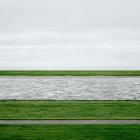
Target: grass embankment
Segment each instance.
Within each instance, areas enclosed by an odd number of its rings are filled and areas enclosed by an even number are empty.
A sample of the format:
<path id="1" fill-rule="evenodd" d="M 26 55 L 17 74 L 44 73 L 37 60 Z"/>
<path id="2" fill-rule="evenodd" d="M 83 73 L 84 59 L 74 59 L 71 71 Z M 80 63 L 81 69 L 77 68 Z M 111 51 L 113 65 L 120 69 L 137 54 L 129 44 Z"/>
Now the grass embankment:
<path id="1" fill-rule="evenodd" d="M 140 138 L 140 125 L 0 125 L 0 139 L 5 140 L 17 140 L 21 139 L 23 140 L 27 139 L 36 140 L 70 140 L 92 140 L 90 139 L 97 140 L 139 140 Z"/>
<path id="2" fill-rule="evenodd" d="M 0 119 L 65 119 L 69 120 L 70 119 L 75 119 L 79 120 L 86 119 L 94 120 L 95 119 L 99 120 L 103 119 L 107 120 L 120 119 L 140 119 L 140 102 L 138 101 L 0 101 Z"/>
<path id="3" fill-rule="evenodd" d="M 140 76 L 140 71 L 0 71 L 0 75 L 18 76 L 22 76 L 20 75 L 25 76 Z"/>

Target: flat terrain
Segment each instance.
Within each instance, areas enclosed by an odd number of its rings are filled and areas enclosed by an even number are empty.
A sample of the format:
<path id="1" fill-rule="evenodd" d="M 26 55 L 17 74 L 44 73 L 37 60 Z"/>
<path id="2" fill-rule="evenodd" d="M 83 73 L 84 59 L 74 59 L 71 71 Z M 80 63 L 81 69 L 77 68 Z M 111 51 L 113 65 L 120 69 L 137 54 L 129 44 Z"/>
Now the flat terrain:
<path id="1" fill-rule="evenodd" d="M 24 140 L 28 139 L 41 140 L 45 139 L 50 140 L 75 140 L 93 140 L 91 139 L 98 140 L 139 140 L 140 138 L 140 125 L 0 125 L 0 140 L 17 140 L 21 139 Z"/>
<path id="2" fill-rule="evenodd" d="M 5 119 L 14 120 L 18 119 L 29 120 L 38 120 L 42 119 L 51 120 L 79 120 L 130 120 L 139 120 L 140 118 L 140 102 L 138 101 L 0 101 L 0 119 L 7 120 Z"/>
<path id="3" fill-rule="evenodd" d="M 7 76 L 5 75 L 14 76 L 22 76 L 20 75 L 25 76 L 140 76 L 140 71 L 0 71 L 0 75 Z"/>

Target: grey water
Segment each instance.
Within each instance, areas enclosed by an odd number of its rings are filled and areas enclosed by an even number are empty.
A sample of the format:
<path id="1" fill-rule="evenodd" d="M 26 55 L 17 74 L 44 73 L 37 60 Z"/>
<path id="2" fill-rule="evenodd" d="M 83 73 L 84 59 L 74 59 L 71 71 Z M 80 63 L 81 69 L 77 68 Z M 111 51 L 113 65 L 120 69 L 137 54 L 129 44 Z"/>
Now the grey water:
<path id="1" fill-rule="evenodd" d="M 0 100 L 140 100 L 140 77 L 105 77 L 83 76 L 79 76 L 71 77 L 73 76 L 56 77 L 42 76 L 44 77 L 38 76 L 0 76 Z"/>

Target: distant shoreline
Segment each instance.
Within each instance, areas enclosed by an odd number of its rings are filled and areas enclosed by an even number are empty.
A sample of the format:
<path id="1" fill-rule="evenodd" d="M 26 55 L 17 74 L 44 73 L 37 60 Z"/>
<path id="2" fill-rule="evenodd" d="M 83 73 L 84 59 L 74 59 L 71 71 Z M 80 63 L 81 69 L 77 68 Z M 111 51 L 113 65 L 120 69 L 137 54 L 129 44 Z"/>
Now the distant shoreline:
<path id="1" fill-rule="evenodd" d="M 140 76 L 140 70 L 128 70 L 130 71 L 124 70 L 101 70 L 97 71 L 93 70 L 66 70 L 68 71 L 60 70 L 45 70 L 47 71 L 39 70 L 0 70 L 0 76 Z"/>
<path id="2" fill-rule="evenodd" d="M 60 76 L 62 75 L 58 76 L 52 75 L 47 76 L 49 75 L 45 75 L 39 76 L 41 75 L 34 75 L 36 76 L 32 75 L 34 76 L 30 75 L 0 75 L 0 79 L 10 78 L 15 79 L 13 78 L 24 79 L 37 79 L 35 78 L 40 79 L 51 79 L 49 78 L 54 79 L 58 79 L 63 78 L 68 79 L 79 78 L 83 78 L 81 79 L 88 78 L 90 79 L 97 78 L 95 79 L 100 78 L 98 79 L 107 78 L 105 79 L 110 78 L 129 78 L 127 79 L 132 78 L 140 78 L 139 74 L 138 76 L 91 76 L 93 75 L 89 76 L 83 76 L 83 75 L 81 76 L 77 75 L 79 76 L 74 75 L 76 76 L 68 75 L 70 76 L 65 75 L 67 76 Z"/>

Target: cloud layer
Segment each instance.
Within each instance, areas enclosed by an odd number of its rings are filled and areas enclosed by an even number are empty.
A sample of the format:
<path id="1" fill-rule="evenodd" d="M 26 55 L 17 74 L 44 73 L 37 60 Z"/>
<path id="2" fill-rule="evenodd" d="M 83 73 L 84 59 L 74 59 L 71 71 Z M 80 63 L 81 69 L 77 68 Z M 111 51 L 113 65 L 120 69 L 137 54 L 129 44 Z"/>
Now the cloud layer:
<path id="1" fill-rule="evenodd" d="M 42 69 L 46 70 L 69 69 L 97 70 L 98 69 L 104 70 L 111 69 L 132 69 L 136 70 L 140 69 L 139 60 L 140 62 L 140 17 L 139 0 L 100 0 L 45 0 L 0 0 L 0 70 L 9 69 Z"/>

